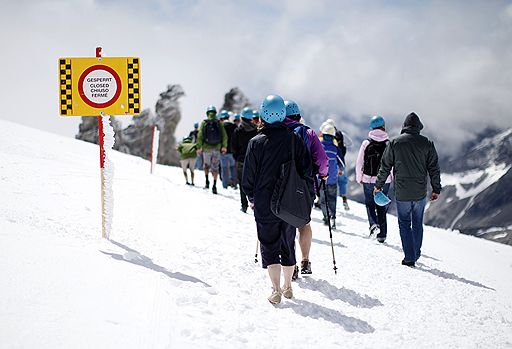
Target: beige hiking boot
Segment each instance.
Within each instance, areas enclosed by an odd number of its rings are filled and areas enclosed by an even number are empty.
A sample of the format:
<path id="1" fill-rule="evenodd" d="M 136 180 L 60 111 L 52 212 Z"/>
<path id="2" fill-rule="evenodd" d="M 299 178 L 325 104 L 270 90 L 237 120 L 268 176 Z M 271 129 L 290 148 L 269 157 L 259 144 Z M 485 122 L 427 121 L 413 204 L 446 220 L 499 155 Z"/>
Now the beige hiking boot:
<path id="1" fill-rule="evenodd" d="M 293 291 L 291 286 L 287 287 L 282 289 L 282 294 L 285 298 L 289 299 L 293 298 Z"/>
<path id="2" fill-rule="evenodd" d="M 278 291 L 273 291 L 271 295 L 268 298 L 268 299 L 270 303 L 276 305 L 274 304 L 279 304 L 281 301 L 281 293 Z"/>

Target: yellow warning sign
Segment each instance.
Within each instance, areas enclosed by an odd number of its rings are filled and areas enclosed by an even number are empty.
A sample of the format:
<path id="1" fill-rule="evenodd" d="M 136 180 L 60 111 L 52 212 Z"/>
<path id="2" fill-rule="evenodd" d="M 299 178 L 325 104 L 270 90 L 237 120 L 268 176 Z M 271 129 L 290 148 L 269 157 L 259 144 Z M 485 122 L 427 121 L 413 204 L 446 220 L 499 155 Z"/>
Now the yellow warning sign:
<path id="1" fill-rule="evenodd" d="M 59 103 L 61 116 L 97 116 L 101 114 L 108 115 L 134 115 L 139 114 L 141 109 L 140 74 L 140 59 L 133 57 L 98 57 L 96 58 L 59 58 L 59 65 L 60 99 Z"/>

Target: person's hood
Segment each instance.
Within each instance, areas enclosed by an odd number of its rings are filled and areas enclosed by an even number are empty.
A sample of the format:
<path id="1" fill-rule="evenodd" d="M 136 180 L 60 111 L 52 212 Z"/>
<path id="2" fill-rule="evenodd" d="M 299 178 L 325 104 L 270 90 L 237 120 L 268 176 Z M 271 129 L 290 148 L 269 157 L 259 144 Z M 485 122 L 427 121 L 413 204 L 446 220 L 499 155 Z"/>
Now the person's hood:
<path id="1" fill-rule="evenodd" d="M 244 131 L 249 132 L 253 131 L 257 129 L 257 126 L 250 121 L 242 118 L 241 122 L 239 126 L 240 127 L 244 130 Z"/>
<path id="2" fill-rule="evenodd" d="M 386 131 L 379 129 L 373 129 L 368 133 L 368 137 L 378 142 L 380 142 L 388 140 L 388 135 Z"/>
<path id="3" fill-rule="evenodd" d="M 300 122 L 294 120 L 287 117 L 286 117 L 284 121 L 284 124 L 287 126 L 297 126 L 301 124 Z"/>
<path id="4" fill-rule="evenodd" d="M 418 116 L 418 115 L 413 112 L 412 111 L 406 118 L 403 124 L 401 133 L 419 134 L 422 129 L 423 129 L 423 125 L 420 120 Z"/>

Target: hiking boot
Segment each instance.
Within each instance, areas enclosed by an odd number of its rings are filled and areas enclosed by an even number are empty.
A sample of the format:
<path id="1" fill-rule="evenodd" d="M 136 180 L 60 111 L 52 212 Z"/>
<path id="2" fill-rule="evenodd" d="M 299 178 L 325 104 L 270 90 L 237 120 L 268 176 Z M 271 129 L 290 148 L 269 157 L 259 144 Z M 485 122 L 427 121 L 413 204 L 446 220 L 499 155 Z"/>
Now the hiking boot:
<path id="1" fill-rule="evenodd" d="M 344 201 L 343 204 L 345 210 L 348 211 L 350 210 L 349 206 L 347 201 Z"/>
<path id="2" fill-rule="evenodd" d="M 298 279 L 299 269 L 297 265 L 295 265 L 293 274 L 292 275 L 292 281 L 294 281 Z"/>
<path id="3" fill-rule="evenodd" d="M 328 225 L 328 221 L 324 216 L 323 220 L 323 224 L 327 226 Z"/>
<path id="4" fill-rule="evenodd" d="M 370 228 L 370 232 L 369 237 L 372 238 L 376 238 L 376 237 L 380 232 L 380 228 L 378 224 L 372 224 L 372 226 Z"/>
<path id="5" fill-rule="evenodd" d="M 270 303 L 276 305 L 274 304 L 279 304 L 281 301 L 281 293 L 278 291 L 273 291 L 271 295 L 268 298 L 268 299 Z"/>
<path id="6" fill-rule="evenodd" d="M 311 267 L 311 262 L 308 260 L 303 260 L 301 263 L 301 274 L 312 274 Z"/>
<path id="7" fill-rule="evenodd" d="M 385 237 L 377 237 L 377 241 L 380 243 L 384 243 L 386 239 Z"/>
<path id="8" fill-rule="evenodd" d="M 244 213 L 247 213 L 247 207 L 241 207 L 241 211 Z"/>
<path id="9" fill-rule="evenodd" d="M 203 188 L 208 189 L 209 189 L 209 187 L 210 183 L 208 179 L 206 181 L 205 187 Z"/>
<path id="10" fill-rule="evenodd" d="M 186 180 L 186 185 L 190 185 L 191 184 L 187 181 Z"/>
<path id="11" fill-rule="evenodd" d="M 217 189 L 215 185 L 213 186 L 212 187 L 212 192 L 213 194 L 217 194 Z"/>
<path id="12" fill-rule="evenodd" d="M 410 261 L 402 260 L 401 264 L 406 266 L 414 268 L 415 267 L 415 263 L 414 261 Z"/>
<path id="13" fill-rule="evenodd" d="M 293 298 L 293 291 L 291 285 L 290 286 L 282 289 L 282 294 L 285 298 L 289 299 Z"/>
<path id="14" fill-rule="evenodd" d="M 336 229 L 336 219 L 337 218 L 333 217 L 331 219 L 331 227 L 332 229 Z"/>
<path id="15" fill-rule="evenodd" d="M 194 182 L 191 182 L 190 186 L 191 184 L 191 186 L 195 186 Z"/>

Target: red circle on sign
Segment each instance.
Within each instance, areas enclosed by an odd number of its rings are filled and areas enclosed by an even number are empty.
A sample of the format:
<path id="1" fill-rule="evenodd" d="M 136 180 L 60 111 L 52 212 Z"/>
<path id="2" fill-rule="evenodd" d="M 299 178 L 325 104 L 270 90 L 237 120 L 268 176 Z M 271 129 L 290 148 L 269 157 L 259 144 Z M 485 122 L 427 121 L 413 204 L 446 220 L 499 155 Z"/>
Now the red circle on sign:
<path id="1" fill-rule="evenodd" d="M 92 107 L 97 108 L 105 108 L 110 106 L 116 102 L 120 95 L 122 87 L 120 78 L 116 71 L 110 67 L 103 65 L 95 65 L 86 69 L 81 75 L 78 82 L 78 87 L 80 96 L 85 103 Z M 96 70 L 103 70 L 107 71 L 112 74 L 116 82 L 117 86 L 117 90 L 112 99 L 107 102 L 103 103 L 96 103 L 90 100 L 85 94 L 83 87 L 83 82 L 86 76 L 90 73 Z"/>

